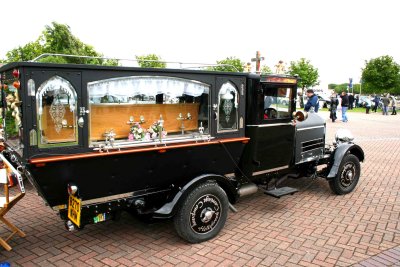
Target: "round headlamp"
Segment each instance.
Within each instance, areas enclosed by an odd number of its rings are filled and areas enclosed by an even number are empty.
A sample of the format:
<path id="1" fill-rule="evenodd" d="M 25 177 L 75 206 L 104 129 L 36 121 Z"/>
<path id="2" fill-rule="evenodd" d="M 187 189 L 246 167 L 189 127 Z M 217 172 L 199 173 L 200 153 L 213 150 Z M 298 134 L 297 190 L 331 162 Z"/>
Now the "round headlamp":
<path id="1" fill-rule="evenodd" d="M 345 129 L 340 129 L 336 132 L 335 137 L 336 142 L 350 142 L 354 140 L 354 138 L 352 134 L 349 130 Z"/>

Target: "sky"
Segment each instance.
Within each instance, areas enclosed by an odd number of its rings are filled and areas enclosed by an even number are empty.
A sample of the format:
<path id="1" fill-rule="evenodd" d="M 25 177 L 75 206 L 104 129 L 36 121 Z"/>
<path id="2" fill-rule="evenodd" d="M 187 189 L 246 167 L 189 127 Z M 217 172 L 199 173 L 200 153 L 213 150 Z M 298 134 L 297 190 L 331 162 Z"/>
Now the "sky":
<path id="1" fill-rule="evenodd" d="M 384 55 L 390 55 L 400 64 L 400 18 L 398 14 L 400 4 L 398 0 L 363 1 L 347 0 L 282 0 L 268 1 L 204 0 L 200 1 L 160 0 L 147 1 L 119 0 L 112 1 L 96 0 L 71 0 L 65 1 L 43 0 L 21 0 L 2 2 L 2 34 L 0 38 L 0 58 L 4 58 L 7 51 L 37 39 L 46 25 L 50 25 L 52 21 L 69 25 L 74 35 L 108 57 L 134 59 L 135 55 L 154 53 L 169 61 L 209 63 L 232 56 L 239 58 L 244 62 L 250 62 L 258 50 L 265 59 L 262 63 L 272 68 L 282 59 L 287 65 L 302 58 L 306 58 L 319 70 L 321 87 L 325 87 L 329 83 L 348 83 L 350 76 L 356 84 L 360 80 L 361 70 L 367 60 Z"/>

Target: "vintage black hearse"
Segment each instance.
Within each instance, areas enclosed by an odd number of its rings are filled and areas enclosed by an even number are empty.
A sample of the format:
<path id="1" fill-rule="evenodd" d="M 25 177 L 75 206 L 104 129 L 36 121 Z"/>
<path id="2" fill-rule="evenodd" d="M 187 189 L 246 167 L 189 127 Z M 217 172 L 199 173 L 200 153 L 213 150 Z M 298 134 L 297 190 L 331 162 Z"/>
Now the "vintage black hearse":
<path id="1" fill-rule="evenodd" d="M 5 139 L 2 154 L 31 182 L 48 205 L 59 213 L 69 230 L 115 218 L 123 209 L 154 218 L 173 218 L 178 235 L 190 242 L 200 242 L 215 237 L 225 224 L 228 210 L 240 197 L 254 193 L 259 190 L 276 197 L 294 193 L 297 189 L 278 186 L 282 179 L 303 177 L 324 177 L 335 194 L 346 194 L 354 189 L 360 177 L 360 161 L 364 160 L 363 150 L 352 142 L 353 138 L 346 132 L 337 133 L 335 144 L 325 145 L 325 121 L 315 113 L 296 112 L 297 78 L 279 75 L 260 75 L 245 73 L 227 73 L 196 70 L 151 69 L 86 65 L 51 64 L 28 62 L 6 64 L 0 68 L 2 95 L 2 124 Z"/>

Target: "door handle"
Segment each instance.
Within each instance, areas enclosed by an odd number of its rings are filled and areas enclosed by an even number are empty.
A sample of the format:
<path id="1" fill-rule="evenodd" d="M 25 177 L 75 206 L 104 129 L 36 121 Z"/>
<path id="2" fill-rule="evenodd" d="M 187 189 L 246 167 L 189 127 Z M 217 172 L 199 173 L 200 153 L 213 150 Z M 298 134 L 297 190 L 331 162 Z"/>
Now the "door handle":
<path id="1" fill-rule="evenodd" d="M 79 117 L 78 122 L 78 126 L 81 128 L 83 128 L 85 122 L 83 117 Z"/>
<path id="2" fill-rule="evenodd" d="M 83 116 L 89 113 L 90 112 L 88 109 L 87 111 L 85 107 L 80 107 L 80 116 Z"/>

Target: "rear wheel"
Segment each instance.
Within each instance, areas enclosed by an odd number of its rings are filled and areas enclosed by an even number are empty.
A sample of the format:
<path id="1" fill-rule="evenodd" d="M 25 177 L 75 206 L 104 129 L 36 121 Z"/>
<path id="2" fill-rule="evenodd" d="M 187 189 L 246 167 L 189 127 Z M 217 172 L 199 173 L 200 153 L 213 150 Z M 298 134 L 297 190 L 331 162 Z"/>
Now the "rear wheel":
<path id="1" fill-rule="evenodd" d="M 191 243 L 199 243 L 214 238 L 220 231 L 223 227 L 226 221 L 228 211 L 229 203 L 226 193 L 218 184 L 209 182 L 200 185 L 192 190 L 186 197 L 179 207 L 177 213 L 174 218 L 174 222 L 175 228 L 179 236 Z"/>
<path id="2" fill-rule="evenodd" d="M 337 175 L 329 181 L 330 187 L 335 194 L 340 195 L 346 194 L 352 192 L 356 186 L 359 180 L 360 174 L 360 164 L 359 160 L 355 155 L 351 154 L 346 154 L 343 158 L 338 171 Z"/>

